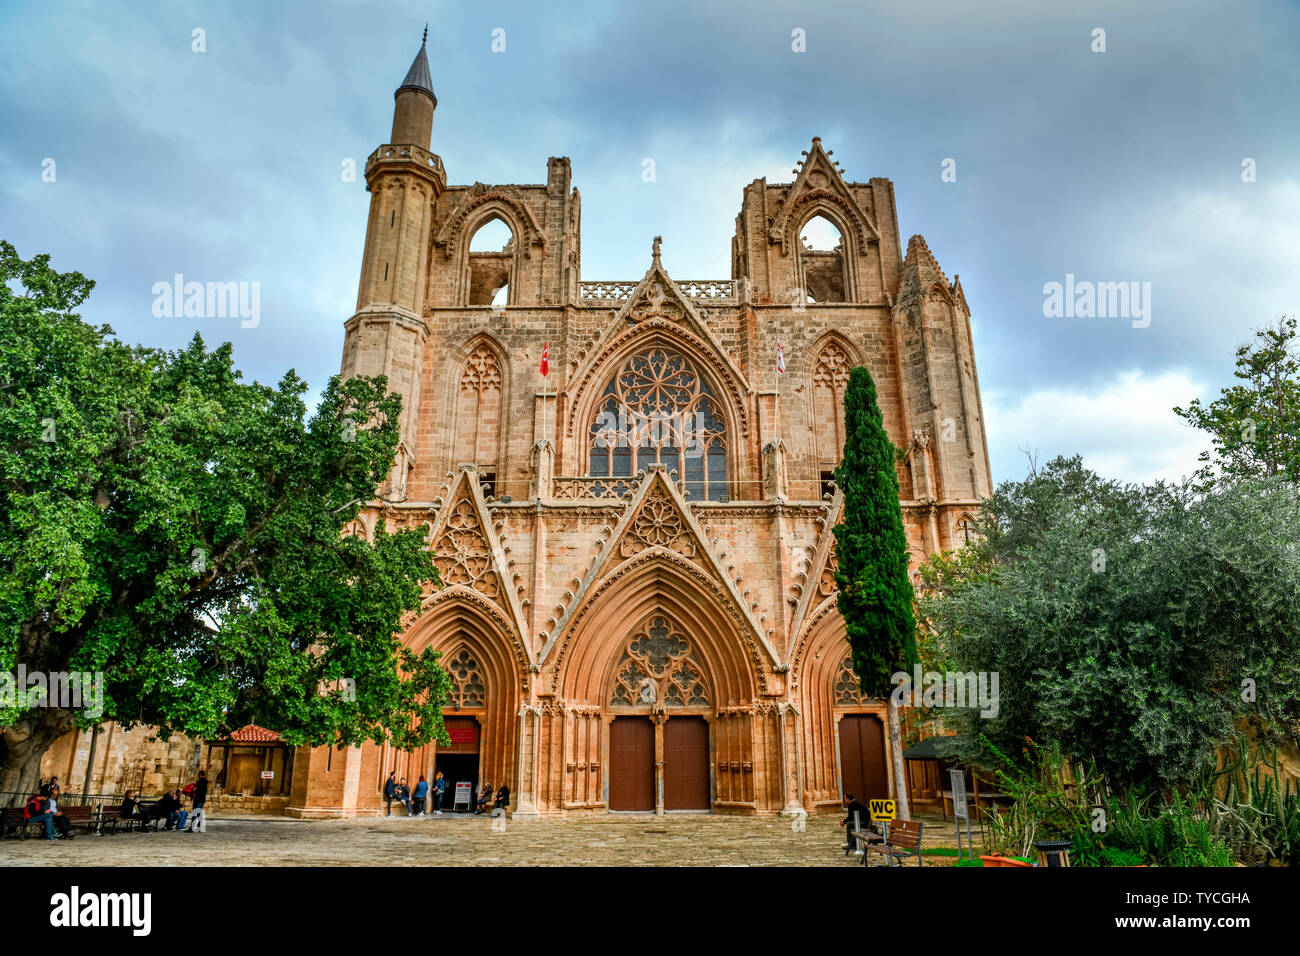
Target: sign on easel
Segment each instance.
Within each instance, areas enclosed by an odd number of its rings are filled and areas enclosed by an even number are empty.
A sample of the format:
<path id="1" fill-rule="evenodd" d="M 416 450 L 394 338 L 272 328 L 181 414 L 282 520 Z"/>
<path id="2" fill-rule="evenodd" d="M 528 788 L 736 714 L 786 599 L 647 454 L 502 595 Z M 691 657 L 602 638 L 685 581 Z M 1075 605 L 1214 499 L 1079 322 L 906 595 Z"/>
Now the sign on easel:
<path id="1" fill-rule="evenodd" d="M 453 812 L 463 803 L 467 810 L 472 809 L 472 783 L 467 781 L 458 781 L 455 785 L 453 808 Z"/>
<path id="2" fill-rule="evenodd" d="M 953 804 L 954 820 L 956 827 L 958 856 L 960 860 L 962 853 L 961 822 L 965 820 L 966 826 L 967 843 L 971 859 L 974 855 L 974 851 L 970 828 L 969 811 L 965 786 L 965 771 L 961 769 L 949 769 Z"/>

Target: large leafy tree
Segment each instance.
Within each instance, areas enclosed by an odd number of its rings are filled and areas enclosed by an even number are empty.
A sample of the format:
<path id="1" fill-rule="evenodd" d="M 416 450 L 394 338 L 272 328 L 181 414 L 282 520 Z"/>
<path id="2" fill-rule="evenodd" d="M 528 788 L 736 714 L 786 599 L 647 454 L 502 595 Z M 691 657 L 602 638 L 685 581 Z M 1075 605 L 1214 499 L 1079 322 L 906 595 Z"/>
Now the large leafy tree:
<path id="1" fill-rule="evenodd" d="M 209 352 L 197 335 L 186 350 L 167 352 L 122 344 L 107 327 L 92 327 L 74 312 L 94 287 L 82 274 L 53 272 L 45 255 L 23 262 L 9 243 L 0 243 L 0 671 L 103 673 L 103 710 L 20 693 L 0 713 L 0 791 L 30 792 L 42 755 L 56 738 L 73 728 L 109 719 L 211 738 L 250 721 L 274 727 L 292 743 L 358 743 L 366 738 L 411 747 L 442 735 L 441 704 L 449 682 L 430 651 L 413 655 L 397 639 L 403 617 L 419 606 L 423 589 L 436 583 L 436 570 L 418 532 L 377 533 L 374 543 L 340 534 L 384 479 L 397 445 L 400 396 L 387 393 L 384 378 L 332 379 L 310 419 L 303 401 L 306 384 L 290 372 L 274 387 L 240 381 L 228 344 Z"/>
<path id="2" fill-rule="evenodd" d="M 981 509 L 978 534 L 962 563 L 933 558 L 921 574 L 929 587 L 919 601 L 925 622 L 962 669 L 996 671 L 1000 678 L 1000 708 L 993 719 L 962 713 L 972 740 L 982 734 L 1005 752 L 1017 752 L 1027 736 L 1075 756 L 1093 758 L 1112 784 L 1163 788 L 1193 781 L 1212 762 L 1215 747 L 1243 726 L 1271 741 L 1297 740 L 1300 690 L 1300 493 L 1281 478 L 1220 480 L 1208 495 L 1184 485 L 1122 485 L 1091 473 L 1077 457 L 1056 459 L 1019 482 L 1003 483 Z"/>
<path id="3" fill-rule="evenodd" d="M 1235 375 L 1241 383 L 1223 389 L 1219 398 L 1204 406 L 1198 398 L 1185 407 L 1174 411 L 1193 425 L 1210 433 L 1213 448 L 1200 456 L 1206 464 L 1200 475 L 1203 485 L 1212 485 L 1216 475 L 1255 477 L 1281 476 L 1300 485 L 1300 326 L 1293 315 L 1257 331 L 1255 341 L 1237 348 Z"/>
<path id="4" fill-rule="evenodd" d="M 917 660 L 912 588 L 908 573 L 908 550 L 902 519 L 898 481 L 895 466 L 897 450 L 886 433 L 872 377 L 866 367 L 853 367 L 845 393 L 845 444 L 842 459 L 833 476 L 843 493 L 843 520 L 834 527 L 838 559 L 835 579 L 838 590 L 837 605 L 845 622 L 853 663 L 865 695 L 887 699 L 896 796 L 900 818 L 910 819 L 904 775 L 898 709 L 892 694 L 895 672 L 910 672 Z"/>

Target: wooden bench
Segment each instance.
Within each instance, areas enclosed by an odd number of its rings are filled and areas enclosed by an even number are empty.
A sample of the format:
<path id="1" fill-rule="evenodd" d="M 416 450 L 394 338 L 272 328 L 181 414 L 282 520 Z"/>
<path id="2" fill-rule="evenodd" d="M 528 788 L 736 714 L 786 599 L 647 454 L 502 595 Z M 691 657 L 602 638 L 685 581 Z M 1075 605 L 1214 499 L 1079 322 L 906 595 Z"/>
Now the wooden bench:
<path id="1" fill-rule="evenodd" d="M 129 824 L 138 823 L 140 833 L 150 829 L 157 831 L 159 822 L 166 823 L 166 814 L 159 815 L 156 809 L 160 799 L 139 800 L 138 807 L 138 816 L 129 818 Z"/>
<path id="2" fill-rule="evenodd" d="M 891 821 L 888 826 L 887 835 L 880 843 L 866 843 L 863 862 L 866 866 L 871 853 L 878 852 L 886 856 L 888 866 L 901 865 L 905 858 L 915 856 L 918 861 L 918 866 L 923 866 L 923 858 L 920 851 L 922 840 L 923 824 L 918 821 Z"/>
<path id="3" fill-rule="evenodd" d="M 95 829 L 97 824 L 93 807 L 89 805 L 61 806 L 60 811 L 69 826 L 69 832 L 79 829 L 88 835 Z"/>
<path id="4" fill-rule="evenodd" d="M 44 833 L 44 824 L 33 823 L 25 818 L 23 806 L 14 808 L 7 808 L 0 810 L 0 837 L 15 836 L 21 839 L 28 839 L 28 828 L 37 828 L 43 837 Z"/>

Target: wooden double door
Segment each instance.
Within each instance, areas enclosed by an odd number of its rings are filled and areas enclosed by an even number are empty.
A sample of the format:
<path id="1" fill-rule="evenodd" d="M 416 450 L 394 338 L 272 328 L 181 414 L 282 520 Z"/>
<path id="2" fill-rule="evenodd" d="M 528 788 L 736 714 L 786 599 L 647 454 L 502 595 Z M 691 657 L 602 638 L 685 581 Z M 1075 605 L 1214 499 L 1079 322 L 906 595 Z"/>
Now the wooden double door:
<path id="1" fill-rule="evenodd" d="M 883 726 L 879 718 L 873 715 L 851 714 L 840 718 L 839 730 L 842 795 L 853 794 L 858 801 L 865 804 L 871 799 L 889 798 L 888 776 L 886 767 Z"/>
<path id="2" fill-rule="evenodd" d="M 677 716 L 666 719 L 663 730 L 663 809 L 668 810 L 707 810 L 711 808 L 709 728 L 705 718 L 693 716 Z M 654 811 L 657 805 L 656 752 L 656 735 L 654 722 L 648 716 L 615 717 L 610 726 L 610 756 L 609 809 L 625 811 Z"/>

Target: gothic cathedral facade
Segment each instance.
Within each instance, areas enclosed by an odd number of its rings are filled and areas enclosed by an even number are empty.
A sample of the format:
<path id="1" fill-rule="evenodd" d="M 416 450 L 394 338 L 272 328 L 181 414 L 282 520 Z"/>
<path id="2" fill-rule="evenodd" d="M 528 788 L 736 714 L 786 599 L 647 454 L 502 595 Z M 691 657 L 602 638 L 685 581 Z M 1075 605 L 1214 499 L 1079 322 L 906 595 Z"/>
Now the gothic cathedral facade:
<path id="1" fill-rule="evenodd" d="M 289 812 L 307 817 L 382 813 L 381 787 L 391 769 L 413 780 L 438 768 L 454 783 L 509 785 L 514 816 L 685 810 L 759 814 L 837 809 L 845 791 L 866 798 L 893 792 L 883 701 L 863 699 L 852 671 L 833 578 L 840 496 L 830 476 L 843 448 L 842 399 L 849 368 L 865 364 L 874 376 L 887 430 L 898 447 L 902 513 L 914 559 L 961 544 L 968 519 L 992 486 L 967 303 L 956 276 L 949 282 L 920 235 L 902 249 L 891 181 L 849 182 L 816 137 L 789 184 L 755 180 L 744 187 L 727 280 L 677 280 L 663 267 L 657 238 L 641 280 L 592 282 L 581 278 L 581 202 L 567 158 L 549 158 L 544 184 L 453 186 L 431 144 L 435 99 L 423 45 L 397 93 L 392 134 L 365 163 L 370 205 L 356 313 L 347 321 L 341 373 L 384 376 L 403 399 L 401 442 L 387 485 L 347 532 L 372 537 L 382 516 L 388 528 L 423 528 L 443 581 L 406 624 L 405 643 L 438 650 L 454 684 L 445 712 L 452 745 L 402 753 L 378 746 L 303 749 L 297 757 Z M 830 225 L 838 240 L 819 249 L 804 237 L 814 219 Z M 510 237 L 500 250 L 479 250 L 474 237 L 487 225 Z"/>

